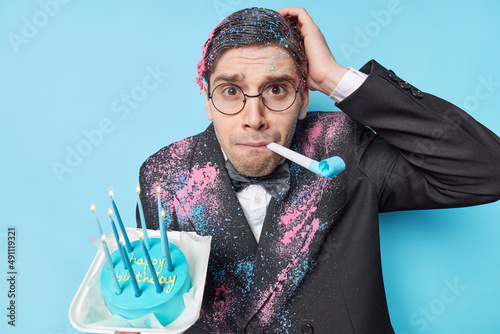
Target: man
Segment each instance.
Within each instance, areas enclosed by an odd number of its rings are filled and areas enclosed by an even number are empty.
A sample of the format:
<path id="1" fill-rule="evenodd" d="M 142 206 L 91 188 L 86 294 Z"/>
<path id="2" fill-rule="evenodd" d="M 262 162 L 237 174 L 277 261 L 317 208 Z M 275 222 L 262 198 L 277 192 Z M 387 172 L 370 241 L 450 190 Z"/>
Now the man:
<path id="1" fill-rule="evenodd" d="M 213 236 L 203 307 L 204 314 L 188 332 L 232 333 L 236 332 L 333 333 L 393 333 L 387 309 L 380 260 L 378 212 L 464 206 L 496 201 L 500 195 L 500 139 L 456 107 L 434 96 L 424 93 L 374 61 L 369 62 L 359 71 L 340 66 L 331 53 L 321 32 L 303 8 L 285 8 L 278 11 L 252 8 L 233 13 L 217 26 L 207 42 L 198 68 L 206 98 L 207 118 L 213 122 L 204 132 L 163 148 L 144 163 L 140 171 L 141 195 L 148 228 L 158 228 L 156 186 L 162 186 L 162 205 L 167 212 L 168 228 Z M 347 163 L 345 171 L 331 179 L 316 175 L 268 150 L 265 144 L 277 142 L 318 161 L 337 155 Z M 335 100 L 342 113 L 307 113 L 310 89 L 320 91 Z"/>

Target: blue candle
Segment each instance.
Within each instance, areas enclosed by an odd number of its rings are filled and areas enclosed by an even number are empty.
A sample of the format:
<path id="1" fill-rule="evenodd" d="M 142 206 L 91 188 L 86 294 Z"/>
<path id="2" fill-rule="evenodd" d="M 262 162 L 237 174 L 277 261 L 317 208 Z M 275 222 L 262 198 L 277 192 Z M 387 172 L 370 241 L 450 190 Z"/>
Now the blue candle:
<path id="1" fill-rule="evenodd" d="M 163 257 L 166 257 L 166 251 L 164 235 L 165 226 L 164 223 L 164 216 L 162 217 L 163 210 L 160 197 L 161 189 L 160 185 L 158 185 L 157 188 L 157 198 L 158 216 L 158 220 L 160 231 L 161 243 L 162 253 Z"/>
<path id="2" fill-rule="evenodd" d="M 121 294 L 121 289 L 117 280 L 113 265 L 108 247 L 106 242 L 106 238 L 104 234 L 102 236 L 102 241 L 103 247 L 111 277 L 113 278 L 113 282 L 116 290 L 116 294 Z"/>
<path id="3" fill-rule="evenodd" d="M 112 218 L 112 209 L 110 208 L 109 207 L 108 214 L 110 218 L 111 224 L 115 238 L 117 244 L 117 248 L 121 251 L 122 250 L 120 247 L 120 242 L 119 235 L 114 222 Z M 120 254 L 123 262 L 124 267 L 126 267 L 125 259 L 124 258 L 122 254 Z"/>
<path id="4" fill-rule="evenodd" d="M 150 272 L 153 278 L 157 293 L 161 293 L 163 290 L 159 282 L 158 277 L 152 262 L 148 251 L 144 242 L 142 232 L 140 236 L 140 237 L 143 250 L 148 265 L 150 269 Z"/>
<path id="5" fill-rule="evenodd" d="M 128 269 L 128 264 L 127 266 L 128 258 L 126 255 L 126 253 L 124 249 L 124 248 L 121 243 L 121 239 L 118 244 L 118 248 L 122 261 L 124 268 L 124 269 Z"/>
<path id="6" fill-rule="evenodd" d="M 162 209 L 161 216 L 162 217 L 161 222 L 161 226 L 160 230 L 162 247 L 162 253 L 165 258 L 166 256 L 167 262 L 167 267 L 168 271 L 172 272 L 174 268 L 172 262 L 169 247 L 169 245 L 167 233 L 164 219 L 165 217 L 165 210 Z"/>
<path id="7" fill-rule="evenodd" d="M 114 271 L 114 267 L 111 258 L 109 250 L 107 246 L 105 234 L 103 232 L 101 225 L 97 216 L 95 213 L 95 206 L 93 203 L 91 206 L 91 210 L 95 217 L 98 229 L 101 235 L 102 245 L 103 243 L 103 248 L 110 273 L 110 274 L 113 278 L 113 282 L 115 286 L 117 294 L 121 294 L 121 289 L 119 285 Z"/>
<path id="8" fill-rule="evenodd" d="M 161 191 L 161 188 L 159 184 L 157 187 L 157 198 L 158 216 L 158 220 L 161 230 L 162 221 L 161 217 L 162 207 L 160 195 Z"/>
<path id="9" fill-rule="evenodd" d="M 134 272 L 126 251 L 124 249 L 123 244 L 123 240 L 120 240 L 119 246 L 122 251 L 122 255 L 124 258 L 125 263 L 127 264 L 127 268 L 129 273 L 131 282 L 133 287 L 135 291 L 135 297 L 139 297 L 141 296 L 141 292 L 138 285 Z"/>
<path id="10" fill-rule="evenodd" d="M 109 193 L 110 198 L 114 213 L 118 222 L 118 224 L 123 235 L 125 240 L 126 246 L 128 252 L 132 252 L 132 247 L 129 240 L 124 226 L 122 221 L 118 210 L 113 198 L 113 190 L 111 189 Z"/>
<path id="11" fill-rule="evenodd" d="M 93 203 L 91 206 L 91 210 L 94 215 L 94 217 L 95 217 L 98 230 L 101 236 L 104 234 L 100 223 L 98 218 L 96 214 L 95 213 L 95 206 Z"/>
<path id="12" fill-rule="evenodd" d="M 138 185 L 136 189 L 136 190 L 138 197 L 138 205 L 140 216 L 141 224 L 143 232 L 145 243 L 148 250 L 150 249 L 149 241 L 148 236 L 145 219 L 144 216 L 141 199 L 140 198 L 140 186 Z"/>

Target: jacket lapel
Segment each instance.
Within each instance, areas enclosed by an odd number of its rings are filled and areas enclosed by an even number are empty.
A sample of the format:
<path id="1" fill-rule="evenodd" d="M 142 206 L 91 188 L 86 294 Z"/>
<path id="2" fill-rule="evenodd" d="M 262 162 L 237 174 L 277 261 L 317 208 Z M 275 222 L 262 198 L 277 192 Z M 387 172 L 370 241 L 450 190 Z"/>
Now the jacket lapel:
<path id="1" fill-rule="evenodd" d="M 213 126 L 211 124 L 197 142 L 190 153 L 191 157 L 189 167 L 181 186 L 177 189 L 170 202 L 175 210 L 176 217 L 179 225 L 192 226 L 200 235 L 211 235 L 213 244 L 221 243 L 221 249 L 226 250 L 228 256 L 234 256 L 234 247 L 239 254 L 242 248 L 248 248 L 248 252 L 253 253 L 257 249 L 257 244 L 233 189 L 224 164 L 224 158 L 214 132 Z"/>
<path id="2" fill-rule="evenodd" d="M 314 259 L 326 236 L 333 226 L 346 199 L 341 183 L 341 178 L 330 179 L 318 176 L 294 163 L 290 163 L 291 179 L 291 191 L 283 201 L 274 201 L 270 205 L 261 236 L 256 258 L 254 273 L 254 283 L 247 307 L 247 312 L 240 320 L 240 327 L 245 328 L 248 324 L 254 331 L 264 331 L 269 324 L 274 320 L 287 301 L 297 288 L 311 267 Z M 298 143 L 304 143 L 299 136 L 292 144 L 292 149 L 303 154 L 306 148 Z M 309 150 L 309 157 L 320 160 L 326 158 L 320 153 Z M 305 133 L 304 129 L 298 129 L 297 133 Z"/>
<path id="3" fill-rule="evenodd" d="M 318 210 L 327 196 L 327 184 L 335 181 L 318 176 L 294 163 L 290 163 L 291 181 L 291 191 L 283 201 L 272 199 L 268 209 L 259 245 L 257 244 L 232 187 L 224 165 L 224 158 L 211 126 L 193 147 L 191 154 L 193 158 L 183 187 L 177 190 L 172 202 L 180 226 L 191 226 L 201 235 L 211 235 L 213 244 L 209 271 L 207 282 L 212 288 L 206 290 L 206 300 L 212 300 L 211 309 L 204 309 L 214 315 L 205 319 L 209 328 L 245 328 L 251 321 L 258 329 L 260 325 L 269 324 L 297 288 L 307 272 L 327 233 L 333 225 L 333 221 L 324 219 L 325 210 Z M 294 141 L 293 148 L 300 153 L 305 149 Z"/>
<path id="4" fill-rule="evenodd" d="M 212 125 L 198 139 L 196 144 L 191 146 L 189 167 L 186 172 L 179 176 L 179 185 L 168 200 L 168 207 L 172 208 L 170 219 L 182 230 L 195 230 L 199 235 L 212 235 L 212 245 L 206 281 L 204 300 L 210 302 L 202 305 L 207 316 L 200 318 L 200 326 L 215 332 L 232 332 L 236 331 L 234 319 L 245 313 L 246 298 L 249 286 L 253 281 L 253 270 L 257 248 L 257 244 L 234 191 L 225 167 L 223 155 L 214 133 Z"/>

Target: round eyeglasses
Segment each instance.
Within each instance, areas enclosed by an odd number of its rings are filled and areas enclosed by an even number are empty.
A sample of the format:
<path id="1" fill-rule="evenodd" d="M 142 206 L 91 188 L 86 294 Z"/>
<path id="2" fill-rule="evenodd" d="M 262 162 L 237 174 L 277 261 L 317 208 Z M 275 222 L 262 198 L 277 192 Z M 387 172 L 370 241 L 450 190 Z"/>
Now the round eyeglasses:
<path id="1" fill-rule="evenodd" d="M 255 95 L 249 95 L 244 93 L 242 89 L 238 85 L 231 83 L 222 83 L 216 86 L 208 96 L 211 100 L 214 107 L 223 114 L 228 115 L 234 115 L 240 112 L 245 106 L 247 98 L 261 97 L 263 104 L 270 110 L 278 112 L 286 110 L 290 108 L 294 104 L 298 91 L 292 83 L 285 79 L 275 79 L 270 81 L 264 86 L 259 94 Z"/>

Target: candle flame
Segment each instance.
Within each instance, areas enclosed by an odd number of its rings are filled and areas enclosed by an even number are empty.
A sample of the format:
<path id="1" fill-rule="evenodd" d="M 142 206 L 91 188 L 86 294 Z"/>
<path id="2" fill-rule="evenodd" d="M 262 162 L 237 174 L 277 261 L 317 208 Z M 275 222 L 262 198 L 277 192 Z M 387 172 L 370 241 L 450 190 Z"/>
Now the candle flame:
<path id="1" fill-rule="evenodd" d="M 139 235 L 140 240 L 142 240 L 144 237 L 144 235 L 142 231 L 141 231 Z"/>
<path id="2" fill-rule="evenodd" d="M 109 197 L 112 198 L 113 198 L 113 189 L 110 189 L 109 193 Z"/>
<path id="3" fill-rule="evenodd" d="M 91 208 L 91 212 L 95 213 L 95 207 L 94 203 L 92 203 Z"/>
<path id="4" fill-rule="evenodd" d="M 108 210 L 108 214 L 111 219 L 112 216 L 112 208 L 109 208 Z"/>
<path id="5" fill-rule="evenodd" d="M 161 217 L 164 218 L 165 218 L 165 211 L 163 208 L 161 212 Z"/>
<path id="6" fill-rule="evenodd" d="M 106 242 L 106 238 L 104 232 L 101 237 L 102 243 L 105 243 Z"/>
<path id="7" fill-rule="evenodd" d="M 160 194 L 161 192 L 161 187 L 159 184 L 157 187 L 157 194 Z"/>
<path id="8" fill-rule="evenodd" d="M 141 189 L 140 191 L 140 186 L 139 184 L 136 188 L 136 193 L 139 194 L 140 194 Z"/>
<path id="9" fill-rule="evenodd" d="M 119 241 L 122 246 L 125 245 L 125 241 L 124 240 L 123 235 L 120 234 Z"/>

